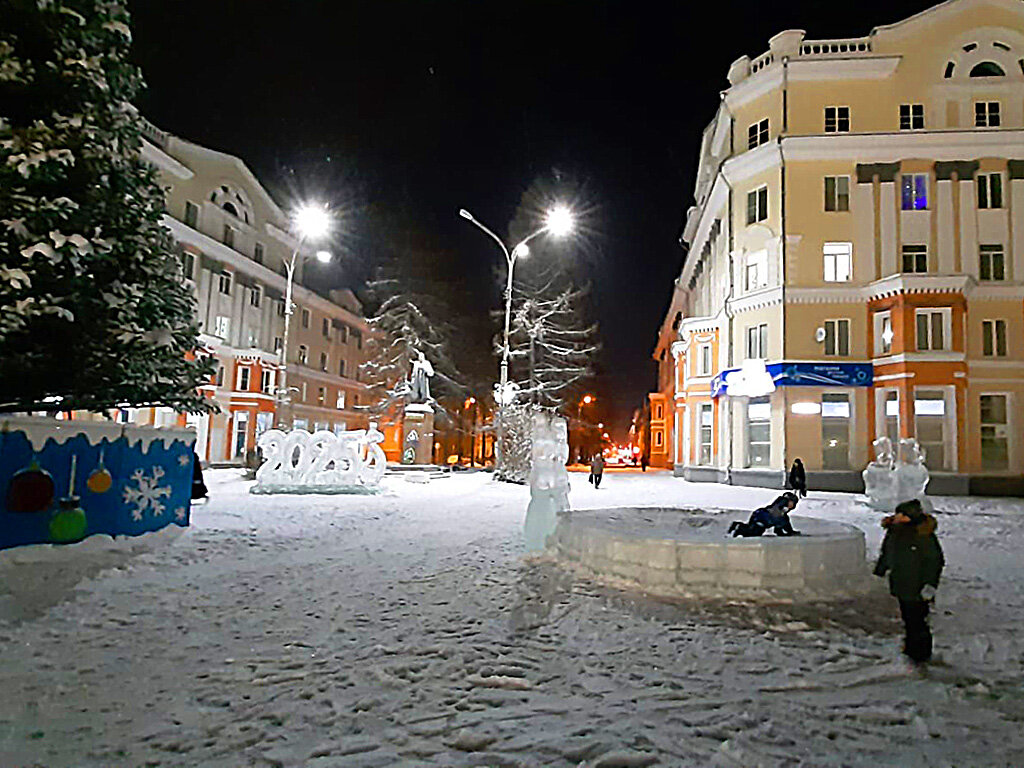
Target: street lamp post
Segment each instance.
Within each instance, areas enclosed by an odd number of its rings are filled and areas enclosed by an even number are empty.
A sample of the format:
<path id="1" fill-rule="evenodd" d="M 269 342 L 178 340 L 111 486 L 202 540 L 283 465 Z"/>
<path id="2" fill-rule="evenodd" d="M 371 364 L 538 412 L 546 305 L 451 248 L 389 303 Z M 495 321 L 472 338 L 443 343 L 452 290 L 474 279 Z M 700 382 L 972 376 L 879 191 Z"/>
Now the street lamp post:
<path id="1" fill-rule="evenodd" d="M 286 278 L 285 313 L 284 330 L 280 354 L 281 376 L 278 388 L 278 400 L 281 406 L 287 406 L 288 416 L 286 421 L 283 412 L 284 408 L 279 409 L 278 426 L 290 430 L 292 425 L 292 398 L 287 385 L 287 372 L 291 317 L 295 307 L 292 299 L 295 270 L 303 247 L 307 239 L 319 239 L 329 230 L 329 219 L 325 208 L 312 205 L 307 205 L 299 208 L 294 217 L 294 228 L 299 234 L 299 239 L 289 259 L 285 260 Z M 332 259 L 330 252 L 322 250 L 316 252 L 316 258 L 324 264 Z"/>
<path id="2" fill-rule="evenodd" d="M 504 294 L 505 304 L 502 358 L 500 369 L 500 380 L 498 392 L 498 424 L 497 439 L 495 443 L 495 457 L 496 469 L 500 458 L 500 446 L 502 434 L 502 418 L 508 395 L 508 374 L 510 323 L 514 266 L 518 258 L 529 254 L 528 242 L 545 232 L 550 232 L 556 236 L 563 236 L 572 231 L 574 224 L 572 213 L 565 206 L 557 206 L 548 212 L 544 225 L 530 234 L 509 250 L 501 239 L 494 232 L 479 221 L 467 209 L 460 209 L 459 215 L 478 227 L 496 241 L 507 261 L 507 280 Z"/>

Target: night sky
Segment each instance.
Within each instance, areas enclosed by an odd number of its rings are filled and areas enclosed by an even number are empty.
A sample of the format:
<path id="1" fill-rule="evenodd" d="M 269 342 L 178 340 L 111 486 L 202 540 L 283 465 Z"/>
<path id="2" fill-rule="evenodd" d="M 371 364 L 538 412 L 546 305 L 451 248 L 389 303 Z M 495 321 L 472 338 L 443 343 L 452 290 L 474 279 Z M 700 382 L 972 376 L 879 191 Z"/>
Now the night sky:
<path id="1" fill-rule="evenodd" d="M 371 270 L 380 238 L 403 236 L 440 255 L 478 328 L 486 329 L 488 310 L 501 304 L 492 269 L 503 260 L 495 245 L 456 214 L 464 206 L 504 237 L 524 190 L 537 178 L 556 173 L 583 186 L 584 233 L 576 253 L 593 285 L 593 314 L 601 326 L 602 352 L 594 388 L 614 437 L 623 439 L 630 414 L 656 382 L 651 350 L 684 254 L 677 241 L 692 195 L 701 131 L 713 116 L 730 62 L 745 53 L 753 57 L 767 50 L 769 37 L 786 28 L 805 28 L 811 38 L 857 36 L 930 7 L 928 0 L 893 0 L 835 4 L 816 1 L 679 3 L 456 0 L 290 0 L 138 0 L 130 3 L 134 19 L 135 55 L 149 86 L 140 103 L 143 113 L 161 128 L 192 141 L 240 156 L 286 207 L 290 197 L 324 196 L 342 214 L 334 248 L 341 256 L 320 280 L 358 289 Z M 489 329 L 475 335 L 485 367 Z"/>

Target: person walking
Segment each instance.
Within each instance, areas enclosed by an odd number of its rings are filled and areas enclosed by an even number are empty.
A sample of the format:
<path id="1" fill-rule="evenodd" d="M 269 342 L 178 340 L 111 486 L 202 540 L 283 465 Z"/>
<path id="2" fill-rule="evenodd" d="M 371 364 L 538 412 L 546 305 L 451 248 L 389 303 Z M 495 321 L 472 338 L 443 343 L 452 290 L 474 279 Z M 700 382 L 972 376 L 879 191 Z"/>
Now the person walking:
<path id="1" fill-rule="evenodd" d="M 201 464 L 199 457 L 193 450 L 193 474 L 191 496 L 193 503 L 198 502 L 202 502 L 208 498 L 208 489 L 204 482 Z"/>
<path id="2" fill-rule="evenodd" d="M 642 472 L 646 472 L 647 467 L 649 462 L 647 455 L 642 453 L 640 460 Z"/>
<path id="3" fill-rule="evenodd" d="M 598 489 L 603 478 L 604 464 L 603 454 L 599 451 L 592 457 L 590 465 L 590 480 L 596 489 Z"/>
<path id="4" fill-rule="evenodd" d="M 806 476 L 805 471 L 801 458 L 795 458 L 788 475 L 788 479 L 789 487 L 802 498 L 807 497 Z"/>
<path id="5" fill-rule="evenodd" d="M 921 668 L 932 657 L 932 637 L 927 618 L 934 599 L 944 565 L 944 555 L 936 534 L 937 523 L 934 517 L 924 512 L 920 500 L 914 499 L 897 505 L 894 514 L 885 518 L 881 524 L 886 530 L 874 574 L 881 577 L 888 573 L 891 594 L 898 600 L 905 631 L 903 652 L 916 668 Z"/>

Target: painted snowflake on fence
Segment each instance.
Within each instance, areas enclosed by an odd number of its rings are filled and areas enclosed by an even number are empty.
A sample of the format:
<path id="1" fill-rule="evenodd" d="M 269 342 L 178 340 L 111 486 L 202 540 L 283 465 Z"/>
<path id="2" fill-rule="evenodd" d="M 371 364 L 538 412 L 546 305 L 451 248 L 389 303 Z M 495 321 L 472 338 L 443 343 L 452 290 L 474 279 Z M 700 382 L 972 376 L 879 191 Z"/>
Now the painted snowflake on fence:
<path id="1" fill-rule="evenodd" d="M 125 486 L 123 494 L 124 501 L 135 508 L 131 510 L 132 518 L 136 521 L 141 521 L 148 507 L 154 517 L 160 517 L 165 512 L 165 504 L 158 500 L 162 497 L 170 497 L 171 489 L 170 485 L 160 486 L 159 483 L 165 472 L 161 466 L 154 466 L 151 471 L 151 476 L 147 477 L 142 469 L 136 469 L 130 479 L 136 483 L 136 487 Z"/>

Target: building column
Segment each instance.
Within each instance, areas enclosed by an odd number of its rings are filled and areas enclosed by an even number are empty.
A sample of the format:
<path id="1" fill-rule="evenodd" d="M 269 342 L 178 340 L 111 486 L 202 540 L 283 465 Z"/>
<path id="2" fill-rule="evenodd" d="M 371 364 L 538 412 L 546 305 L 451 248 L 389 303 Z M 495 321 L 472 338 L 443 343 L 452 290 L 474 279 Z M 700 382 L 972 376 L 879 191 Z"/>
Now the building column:
<path id="1" fill-rule="evenodd" d="M 977 224 L 975 182 L 972 178 L 961 179 L 957 182 L 959 194 L 959 225 L 960 230 L 959 249 L 954 266 L 954 272 L 965 272 L 977 277 L 978 273 L 977 250 L 977 243 L 978 239 Z"/>
<path id="2" fill-rule="evenodd" d="M 955 212 L 953 204 L 953 181 L 949 179 L 939 179 L 937 183 L 936 208 L 935 214 L 937 218 L 937 237 L 938 241 L 936 245 L 937 265 L 938 272 L 942 274 L 952 274 L 958 271 L 955 267 Z"/>
<path id="3" fill-rule="evenodd" d="M 892 181 L 881 181 L 880 186 L 879 219 L 880 223 L 881 277 L 894 274 L 900 271 L 897 260 L 896 184 Z"/>
<path id="4" fill-rule="evenodd" d="M 1012 263 L 1010 279 L 1015 280 L 1024 280 L 1024 218 L 1024 178 L 1015 178 L 1010 181 L 1010 221 L 1012 242 L 1010 243 Z"/>
<path id="5" fill-rule="evenodd" d="M 871 182 L 854 184 L 851 205 L 854 218 L 854 280 L 871 282 L 881 276 L 877 274 L 875 256 L 875 221 L 874 188 Z"/>

